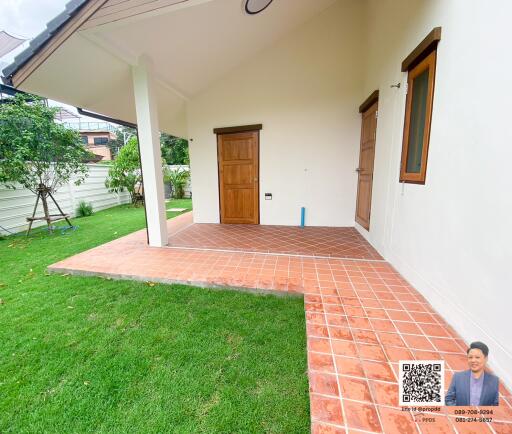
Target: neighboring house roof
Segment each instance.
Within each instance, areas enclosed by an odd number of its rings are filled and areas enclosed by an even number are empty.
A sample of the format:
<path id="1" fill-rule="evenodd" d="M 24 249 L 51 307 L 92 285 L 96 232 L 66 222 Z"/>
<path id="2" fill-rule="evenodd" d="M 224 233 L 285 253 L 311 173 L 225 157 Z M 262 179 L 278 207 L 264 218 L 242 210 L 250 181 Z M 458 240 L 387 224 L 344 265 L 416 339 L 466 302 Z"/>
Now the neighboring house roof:
<path id="1" fill-rule="evenodd" d="M 7 84 L 12 84 L 11 77 L 14 74 L 44 47 L 47 42 L 72 18 L 76 15 L 76 13 L 90 0 L 70 0 L 66 5 L 64 11 L 58 15 L 47 24 L 46 29 L 33 39 L 31 41 L 28 47 L 18 55 L 15 58 L 12 64 L 3 69 L 3 75 L 2 80 Z"/>

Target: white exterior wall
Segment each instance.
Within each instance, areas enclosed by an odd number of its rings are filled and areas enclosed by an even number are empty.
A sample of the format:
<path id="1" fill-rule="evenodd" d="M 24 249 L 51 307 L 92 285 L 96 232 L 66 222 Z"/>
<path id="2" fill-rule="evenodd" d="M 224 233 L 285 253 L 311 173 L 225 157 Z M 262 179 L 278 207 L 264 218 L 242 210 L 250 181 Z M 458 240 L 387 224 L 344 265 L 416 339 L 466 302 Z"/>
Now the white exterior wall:
<path id="1" fill-rule="evenodd" d="M 512 334 L 507 320 L 512 302 L 512 231 L 509 224 L 512 211 L 512 188 L 507 163 L 512 160 L 512 134 L 509 128 L 508 94 L 512 88 L 511 59 L 508 55 L 512 32 L 508 20 L 512 13 L 512 4 L 507 0 L 370 0 L 364 1 L 341 1 L 232 72 L 188 103 L 192 179 L 196 193 L 193 197 L 195 222 L 219 222 L 215 127 L 262 123 L 260 150 L 260 211 L 262 224 L 298 225 L 301 206 L 306 206 L 306 225 L 353 226 L 359 150 L 360 118 L 356 107 L 376 88 L 380 93 L 370 233 L 359 227 L 360 231 L 433 305 L 467 341 L 482 340 L 491 347 L 491 365 L 506 383 L 512 386 Z M 435 26 L 442 26 L 442 39 L 439 43 L 433 113 L 426 185 L 398 184 L 405 102 L 404 85 L 408 74 L 400 72 L 401 62 Z M 273 193 L 273 201 L 264 201 L 265 192 Z M 401 89 L 389 87 L 401 81 Z"/>
<path id="2" fill-rule="evenodd" d="M 72 182 L 59 188 L 54 196 L 63 211 L 74 216 L 76 208 L 81 200 L 93 204 L 93 210 L 97 211 L 130 202 L 130 197 L 128 192 L 118 194 L 109 192 L 105 185 L 105 180 L 108 174 L 108 165 L 87 164 L 89 175 L 83 183 L 77 186 Z M 0 185 L 0 226 L 12 232 L 19 232 L 25 230 L 28 226 L 26 218 L 32 215 L 36 197 L 34 193 L 24 188 L 12 189 L 7 189 L 4 185 Z M 50 213 L 58 212 L 50 198 L 49 203 Z M 43 216 L 42 204 L 39 203 L 37 216 Z M 47 224 L 43 222 L 34 222 L 34 227 Z M 0 235 L 7 233 L 0 229 Z"/>
<path id="3" fill-rule="evenodd" d="M 474 0 L 369 0 L 367 12 L 367 62 L 363 98 L 378 87 L 380 94 L 371 223 L 370 232 L 360 229 L 378 249 L 433 305 L 467 341 L 481 340 L 489 344 L 491 365 L 505 382 L 512 386 L 512 335 L 510 321 L 512 302 L 512 230 L 510 225 L 512 212 L 512 184 L 508 168 L 512 156 L 509 97 L 512 87 L 512 62 L 510 53 L 512 2 L 505 0 L 484 1 Z M 435 26 L 442 26 L 442 38 L 439 45 L 426 185 L 399 184 L 399 175 L 405 103 L 404 83 L 408 74 L 400 72 L 401 62 Z M 391 89 L 390 85 L 402 81 L 401 90 Z"/>
<path id="4" fill-rule="evenodd" d="M 263 127 L 260 136 L 260 217 L 261 224 L 300 225 L 300 207 L 306 206 L 306 225 L 353 226 L 354 221 L 360 124 L 358 110 L 362 88 L 362 67 L 363 3 L 357 0 L 337 3 L 272 46 L 266 49 L 189 102 L 188 112 L 192 182 L 197 193 L 193 195 L 194 215 L 195 222 L 219 223 L 219 203 L 216 137 L 213 128 L 262 123 Z M 273 201 L 264 201 L 265 192 L 273 193 Z"/>

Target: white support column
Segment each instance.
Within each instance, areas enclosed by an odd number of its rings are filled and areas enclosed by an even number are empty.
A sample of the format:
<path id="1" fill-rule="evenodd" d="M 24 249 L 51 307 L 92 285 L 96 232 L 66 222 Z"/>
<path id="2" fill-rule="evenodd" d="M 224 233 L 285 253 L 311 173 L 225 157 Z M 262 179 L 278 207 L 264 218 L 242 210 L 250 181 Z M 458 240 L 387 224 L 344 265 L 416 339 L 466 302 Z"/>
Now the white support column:
<path id="1" fill-rule="evenodd" d="M 161 153 L 159 135 L 157 106 L 153 88 L 153 79 L 151 63 L 146 58 L 140 58 L 138 65 L 132 66 L 132 71 L 134 94 L 139 137 L 144 186 L 145 203 L 147 218 L 149 241 L 149 246 L 160 247 L 167 245 L 168 241 L 166 221 L 166 215 Z"/>

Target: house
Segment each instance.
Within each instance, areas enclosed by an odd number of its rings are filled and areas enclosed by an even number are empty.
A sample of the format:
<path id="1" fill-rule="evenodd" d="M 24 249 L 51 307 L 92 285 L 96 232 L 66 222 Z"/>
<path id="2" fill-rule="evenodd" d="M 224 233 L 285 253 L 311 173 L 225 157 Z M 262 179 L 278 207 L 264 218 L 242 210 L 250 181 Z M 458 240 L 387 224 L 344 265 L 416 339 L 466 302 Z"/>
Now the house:
<path id="1" fill-rule="evenodd" d="M 486 340 L 493 349 L 493 368 L 507 385 L 512 385 L 512 339 L 507 320 L 512 303 L 512 231 L 510 225 L 512 197 L 507 165 L 512 158 L 512 133 L 504 127 L 509 123 L 508 97 L 512 84 L 510 51 L 512 4 L 505 0 L 478 1 L 448 0 L 165 0 L 155 1 L 74 0 L 4 73 L 7 84 L 98 113 L 138 124 L 145 188 L 149 244 L 157 248 L 168 244 L 158 130 L 189 139 L 195 222 L 299 226 L 303 207 L 305 226 L 354 227 L 468 340 Z"/>
<path id="2" fill-rule="evenodd" d="M 116 139 L 116 128 L 112 125 L 106 122 L 70 122 L 65 125 L 78 130 L 83 144 L 84 144 L 89 151 L 102 157 L 102 161 L 107 161 L 112 160 L 112 151 L 108 144 L 111 141 Z"/>
<path id="3" fill-rule="evenodd" d="M 94 161 L 107 161 L 112 160 L 112 152 L 111 147 L 107 144 L 111 141 L 116 139 L 116 134 L 117 130 L 115 126 L 107 122 L 98 122 L 82 121 L 82 118 L 77 114 L 64 107 L 59 107 L 55 117 L 57 121 L 61 122 L 63 126 L 76 130 L 79 132 L 82 143 L 94 156 Z"/>

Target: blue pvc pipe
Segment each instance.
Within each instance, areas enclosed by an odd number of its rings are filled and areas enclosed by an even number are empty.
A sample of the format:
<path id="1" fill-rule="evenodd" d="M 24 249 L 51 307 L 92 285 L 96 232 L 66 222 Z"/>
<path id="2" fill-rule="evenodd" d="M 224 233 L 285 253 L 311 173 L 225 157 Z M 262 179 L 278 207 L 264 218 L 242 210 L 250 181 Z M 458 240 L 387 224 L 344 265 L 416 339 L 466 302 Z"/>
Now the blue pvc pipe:
<path id="1" fill-rule="evenodd" d="M 300 226 L 303 227 L 305 226 L 305 207 L 301 207 L 301 222 Z"/>

